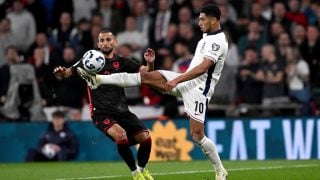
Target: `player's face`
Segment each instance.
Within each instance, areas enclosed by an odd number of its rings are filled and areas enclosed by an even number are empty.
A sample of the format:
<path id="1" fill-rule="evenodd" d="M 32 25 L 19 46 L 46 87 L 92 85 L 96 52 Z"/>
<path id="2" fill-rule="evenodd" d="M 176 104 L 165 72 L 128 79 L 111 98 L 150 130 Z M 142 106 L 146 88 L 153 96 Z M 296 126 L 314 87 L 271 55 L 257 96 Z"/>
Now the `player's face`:
<path id="1" fill-rule="evenodd" d="M 109 32 L 105 32 L 107 33 L 100 33 L 98 37 L 98 41 L 97 45 L 100 50 L 106 55 L 108 55 L 113 52 L 113 51 L 117 44 L 116 40 L 113 34 Z"/>
<path id="2" fill-rule="evenodd" d="M 213 25 L 216 23 L 216 19 L 215 18 L 206 16 L 206 14 L 204 13 L 200 13 L 199 18 L 199 22 L 198 24 L 202 32 L 206 33 L 211 32 L 212 26 Z"/>

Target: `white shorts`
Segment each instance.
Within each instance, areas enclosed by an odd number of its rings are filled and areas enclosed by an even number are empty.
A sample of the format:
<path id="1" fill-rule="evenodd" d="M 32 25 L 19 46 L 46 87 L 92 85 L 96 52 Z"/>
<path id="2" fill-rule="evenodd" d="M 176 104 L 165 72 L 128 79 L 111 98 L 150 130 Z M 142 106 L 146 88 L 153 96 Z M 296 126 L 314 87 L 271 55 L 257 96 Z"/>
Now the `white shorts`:
<path id="1" fill-rule="evenodd" d="M 190 81 L 186 81 L 177 85 L 178 86 L 174 88 L 170 94 L 183 99 L 184 107 L 185 112 L 193 119 L 203 123 L 205 122 L 206 113 L 208 105 L 209 99 L 209 98 L 202 94 L 201 91 L 198 91 L 194 84 Z M 175 78 L 181 74 L 175 72 L 162 70 L 157 70 L 167 79 L 165 80 L 169 81 Z"/>

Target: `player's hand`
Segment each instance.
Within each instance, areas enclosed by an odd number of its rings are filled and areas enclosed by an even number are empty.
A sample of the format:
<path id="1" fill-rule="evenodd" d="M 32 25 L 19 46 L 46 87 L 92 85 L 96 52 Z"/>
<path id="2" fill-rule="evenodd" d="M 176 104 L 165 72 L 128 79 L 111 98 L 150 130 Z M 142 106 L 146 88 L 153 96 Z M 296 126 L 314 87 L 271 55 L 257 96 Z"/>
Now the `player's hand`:
<path id="1" fill-rule="evenodd" d="M 170 80 L 172 81 L 168 81 L 166 84 L 166 88 L 167 92 L 171 92 L 173 88 L 175 88 L 176 87 L 178 83 L 176 82 L 174 81 L 176 80 Z"/>
<path id="2" fill-rule="evenodd" d="M 65 77 L 66 68 L 61 66 L 59 66 L 55 68 L 53 72 L 53 73 L 57 79 L 61 80 L 62 79 Z"/>
<path id="3" fill-rule="evenodd" d="M 62 149 L 61 148 L 59 145 L 50 143 L 49 145 L 50 145 L 52 149 L 56 152 L 58 152 Z"/>
<path id="4" fill-rule="evenodd" d="M 153 63 L 155 59 L 155 53 L 153 49 L 149 48 L 145 51 L 144 55 L 144 59 L 148 62 L 146 63 Z"/>

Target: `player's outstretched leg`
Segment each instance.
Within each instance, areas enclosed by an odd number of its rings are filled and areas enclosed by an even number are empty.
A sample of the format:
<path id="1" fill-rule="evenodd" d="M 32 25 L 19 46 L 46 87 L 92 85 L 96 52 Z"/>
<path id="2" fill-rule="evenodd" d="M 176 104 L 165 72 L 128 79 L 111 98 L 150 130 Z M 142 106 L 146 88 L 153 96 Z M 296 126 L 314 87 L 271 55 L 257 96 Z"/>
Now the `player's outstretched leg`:
<path id="1" fill-rule="evenodd" d="M 91 89 L 95 89 L 102 84 L 107 84 L 114 85 L 122 87 L 126 87 L 139 86 L 141 83 L 141 78 L 139 73 L 118 73 L 107 75 L 103 75 L 91 74 L 84 70 L 83 68 L 79 67 L 77 69 L 78 74 L 87 82 Z"/>

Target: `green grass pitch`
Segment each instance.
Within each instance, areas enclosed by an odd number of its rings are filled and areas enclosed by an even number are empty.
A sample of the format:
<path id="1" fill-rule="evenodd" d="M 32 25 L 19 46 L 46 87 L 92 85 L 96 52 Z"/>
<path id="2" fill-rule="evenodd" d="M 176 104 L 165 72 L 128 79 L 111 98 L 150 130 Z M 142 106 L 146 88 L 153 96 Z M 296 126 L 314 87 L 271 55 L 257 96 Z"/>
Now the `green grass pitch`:
<path id="1" fill-rule="evenodd" d="M 102 179 L 129 180 L 131 179 L 130 173 L 123 162 L 70 162 L 56 163 L 0 163 L 0 180 L 61 180 Z M 274 160 L 267 161 L 224 161 L 225 166 L 229 172 L 228 180 L 320 180 L 320 160 L 304 160 L 296 161 Z M 147 166 L 154 176 L 156 180 L 214 180 L 214 172 L 212 167 L 208 161 L 192 161 L 188 162 L 152 162 Z"/>

